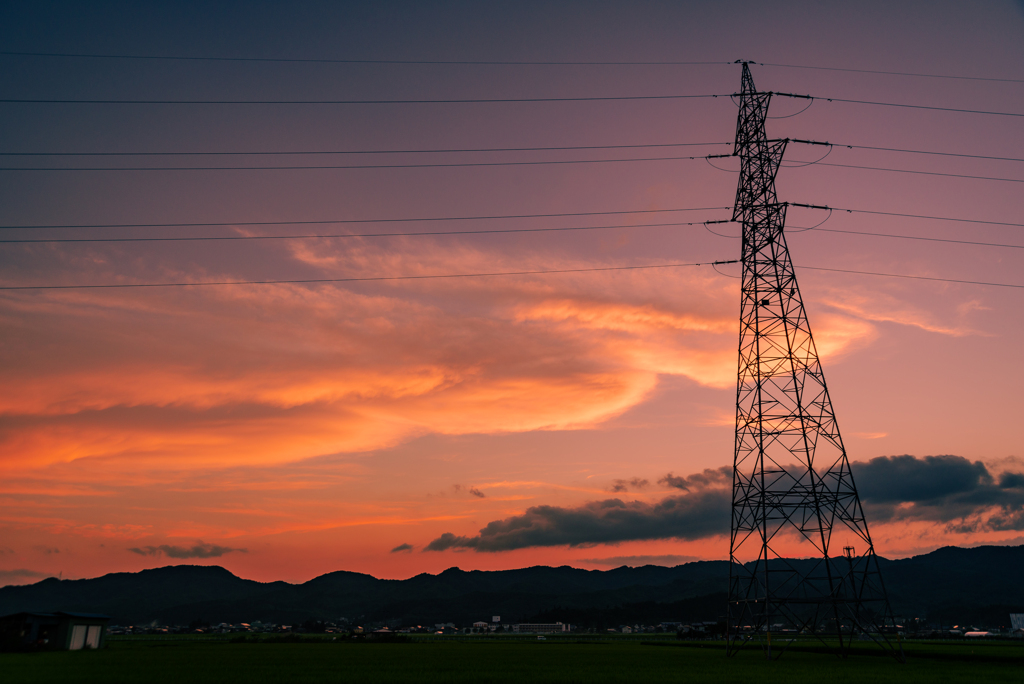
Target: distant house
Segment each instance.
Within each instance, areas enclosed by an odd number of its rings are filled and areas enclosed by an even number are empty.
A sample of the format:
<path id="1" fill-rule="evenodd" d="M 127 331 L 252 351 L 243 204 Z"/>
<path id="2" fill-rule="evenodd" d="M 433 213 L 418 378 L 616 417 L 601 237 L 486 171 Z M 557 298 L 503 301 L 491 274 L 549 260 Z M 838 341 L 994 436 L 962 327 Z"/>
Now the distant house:
<path id="1" fill-rule="evenodd" d="M 49 650 L 68 650 L 97 649 L 103 646 L 106 626 L 111 617 L 100 614 L 65 612 L 43 613 L 23 612 L 0 617 L 0 646 L 5 650 L 40 649 Z"/>
<path id="2" fill-rule="evenodd" d="M 554 623 L 522 623 L 513 625 L 512 630 L 516 633 L 534 633 L 539 634 L 560 633 L 570 631 L 571 626 L 560 622 Z"/>

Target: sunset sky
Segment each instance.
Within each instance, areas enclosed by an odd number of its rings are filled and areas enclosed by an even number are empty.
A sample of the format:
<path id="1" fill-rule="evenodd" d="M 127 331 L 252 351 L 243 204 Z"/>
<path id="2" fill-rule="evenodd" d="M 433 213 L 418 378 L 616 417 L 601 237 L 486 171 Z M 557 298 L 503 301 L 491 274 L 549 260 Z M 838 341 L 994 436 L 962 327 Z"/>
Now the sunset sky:
<path id="1" fill-rule="evenodd" d="M 900 558 L 950 544 L 1024 544 L 1024 451 L 1021 447 L 1024 314 L 1024 2 L 203 3 L 183 4 L 6 3 L 0 18 L 0 240 L 347 235 L 365 237 L 159 242 L 7 242 L 0 245 L 0 494 L 0 585 L 187 563 L 218 564 L 247 579 L 301 581 L 339 569 L 398 579 L 448 568 L 501 569 L 540 564 L 589 568 L 727 558 L 739 308 L 738 264 L 579 272 L 589 268 L 705 263 L 739 258 L 738 226 L 701 222 L 729 218 L 737 181 L 737 160 L 702 158 L 732 151 L 741 60 L 748 60 L 759 89 L 816 96 L 817 100 L 774 98 L 768 135 L 834 143 L 828 148 L 791 144 L 777 182 L 780 200 L 842 208 L 828 212 L 790 208 L 788 242 L 878 554 Z M 555 270 L 570 273 L 332 283 L 103 289 L 14 289 L 10 287 L 360 278 Z M 10 100 L 256 100 L 265 104 L 123 104 Z M 719 95 L 698 98 L 454 103 L 450 100 L 577 98 Z M 11 153 L 230 152 L 235 155 L 45 156 Z M 391 233 L 579 228 L 592 230 L 373 237 Z M 125 59 L 68 55 L 258 58 L 299 61 Z M 815 268 L 1018 285 L 1006 287 L 845 273 Z M 325 100 L 449 100 L 441 103 L 323 104 Z M 249 168 L 384 165 L 406 168 Z M 838 101 L 912 104 L 941 110 Z"/>

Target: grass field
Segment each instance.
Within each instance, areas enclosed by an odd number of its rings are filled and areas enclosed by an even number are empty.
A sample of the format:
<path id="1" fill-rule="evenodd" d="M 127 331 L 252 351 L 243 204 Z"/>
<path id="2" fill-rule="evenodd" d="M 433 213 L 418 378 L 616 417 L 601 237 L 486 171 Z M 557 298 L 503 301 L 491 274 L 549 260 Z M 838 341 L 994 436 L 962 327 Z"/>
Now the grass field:
<path id="1" fill-rule="evenodd" d="M 625 641 L 581 642 L 555 639 L 536 641 L 473 640 L 377 644 L 369 643 L 233 643 L 140 640 L 113 641 L 103 650 L 0 655 L 0 679 L 7 684 L 38 682 L 170 683 L 211 682 L 356 682 L 369 684 L 389 682 L 517 682 L 599 683 L 604 682 L 728 682 L 767 683 L 838 682 L 877 683 L 1018 681 L 1024 669 L 1024 644 L 989 643 L 947 644 L 909 644 L 906 664 L 866 652 L 843 660 L 822 653 L 788 652 L 778 661 L 767 662 L 753 650 L 727 659 L 721 644 Z"/>

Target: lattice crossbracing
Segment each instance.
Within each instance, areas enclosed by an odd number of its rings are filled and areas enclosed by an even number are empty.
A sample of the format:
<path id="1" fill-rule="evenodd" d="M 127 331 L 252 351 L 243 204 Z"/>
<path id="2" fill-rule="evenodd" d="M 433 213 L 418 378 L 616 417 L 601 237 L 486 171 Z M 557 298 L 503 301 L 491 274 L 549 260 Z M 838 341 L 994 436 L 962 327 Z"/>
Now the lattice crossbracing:
<path id="1" fill-rule="evenodd" d="M 795 638 L 812 635 L 845 654 L 855 639 L 872 639 L 902 659 L 893 619 L 874 550 L 836 419 L 785 239 L 786 204 L 779 204 L 774 183 L 788 141 L 768 141 L 764 126 L 772 93 L 757 92 L 748 65 L 744 64 L 734 153 L 742 161 L 733 219 L 742 222 L 742 282 L 732 516 L 729 614 L 730 654 L 746 644 L 758 642 L 771 658 L 773 632 L 776 640 L 776 656 Z"/>

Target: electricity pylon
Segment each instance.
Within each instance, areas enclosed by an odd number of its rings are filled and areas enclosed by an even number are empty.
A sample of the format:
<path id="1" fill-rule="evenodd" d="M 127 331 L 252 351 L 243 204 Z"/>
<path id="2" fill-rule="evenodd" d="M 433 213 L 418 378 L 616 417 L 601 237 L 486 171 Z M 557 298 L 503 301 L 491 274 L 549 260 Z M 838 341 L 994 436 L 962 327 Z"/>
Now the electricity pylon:
<path id="1" fill-rule="evenodd" d="M 903 660 L 889 603 L 789 254 L 784 233 L 786 204 L 778 202 L 775 180 L 788 140 L 768 140 L 764 126 L 772 93 L 756 91 L 748 65 L 744 62 L 734 153 L 742 162 L 733 219 L 742 223 L 742 283 L 732 508 L 728 626 L 730 655 L 745 644 L 759 643 L 770 658 L 774 632 L 777 656 L 796 638 L 812 636 L 846 654 L 855 639 L 872 639 Z"/>

